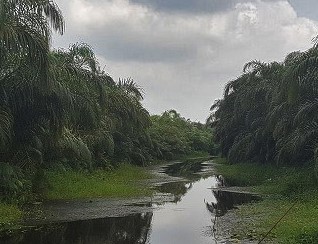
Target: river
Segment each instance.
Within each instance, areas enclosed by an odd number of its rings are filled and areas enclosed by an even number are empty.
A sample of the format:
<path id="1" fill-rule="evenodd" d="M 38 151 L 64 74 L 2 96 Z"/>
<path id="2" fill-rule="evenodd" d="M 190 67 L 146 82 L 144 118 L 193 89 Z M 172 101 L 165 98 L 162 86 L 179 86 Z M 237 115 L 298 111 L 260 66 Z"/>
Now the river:
<path id="1" fill-rule="evenodd" d="M 217 218 L 225 214 L 228 209 L 234 207 L 236 203 L 243 203 L 254 199 L 244 196 L 243 198 L 229 194 L 220 193 L 216 189 L 223 184 L 223 179 L 214 175 L 212 162 L 201 162 L 190 164 L 178 163 L 165 166 L 161 170 L 170 176 L 181 177 L 182 180 L 160 184 L 156 187 L 159 194 L 169 196 L 165 201 L 131 201 L 121 206 L 121 214 L 114 214 L 116 208 L 110 208 L 109 203 L 102 201 L 93 202 L 88 208 L 77 208 L 75 203 L 68 204 L 62 203 L 55 203 L 46 208 L 52 213 L 52 219 L 49 218 L 48 222 L 37 225 L 30 230 L 16 234 L 9 235 L 1 239 L 0 243 L 7 243 L 62 244 L 67 243 L 82 244 L 86 243 L 107 244 L 139 244 L 143 243 L 160 244 L 191 244 L 200 243 L 204 244 L 219 243 L 232 243 L 218 233 Z M 78 219 L 66 216 L 77 209 L 83 212 L 81 216 L 85 216 L 85 211 L 93 213 L 94 218 L 90 219 L 84 218 Z M 48 215 L 47 211 L 41 210 L 42 214 Z"/>

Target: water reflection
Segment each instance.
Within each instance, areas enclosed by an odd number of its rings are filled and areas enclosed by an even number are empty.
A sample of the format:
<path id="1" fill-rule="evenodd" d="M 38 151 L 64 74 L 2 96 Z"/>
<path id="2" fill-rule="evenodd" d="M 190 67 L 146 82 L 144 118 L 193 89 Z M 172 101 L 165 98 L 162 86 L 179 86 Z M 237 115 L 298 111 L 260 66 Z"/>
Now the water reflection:
<path id="1" fill-rule="evenodd" d="M 21 235 L 8 236 L 0 239 L 0 243 L 18 243 L 25 244 L 29 243 L 46 244 L 87 244 L 91 243 L 100 244 L 110 243 L 123 244 L 146 244 L 149 238 L 150 225 L 153 217 L 153 212 L 148 213 L 143 213 L 135 214 L 123 217 L 115 218 L 97 219 L 93 220 L 79 221 L 62 224 L 46 226 L 36 230 L 19 234 Z"/>
<path id="2" fill-rule="evenodd" d="M 177 163 L 170 165 L 167 166 L 164 170 L 166 174 L 176 177 L 182 177 L 186 180 L 183 181 L 171 182 L 163 184 L 157 187 L 157 191 L 164 193 L 169 193 L 173 195 L 174 197 L 174 201 L 172 201 L 176 203 L 180 201 L 181 201 L 182 197 L 183 196 L 192 188 L 193 184 L 203 178 L 200 174 L 195 174 L 202 171 L 204 171 L 202 170 L 208 166 L 204 166 L 202 162 L 189 162 L 187 163 Z"/>
<path id="3" fill-rule="evenodd" d="M 158 190 L 163 193 L 168 193 L 172 194 L 174 198 L 173 202 L 177 203 L 177 202 L 181 201 L 182 196 L 183 196 L 192 188 L 193 184 L 193 182 L 188 182 L 190 183 L 184 182 L 170 182 L 172 183 L 167 183 L 157 187 Z"/>
<path id="4" fill-rule="evenodd" d="M 213 239 L 210 234 L 212 214 L 206 209 L 204 202 L 215 202 L 215 199 L 209 188 L 215 186 L 216 182 L 215 177 L 209 177 L 190 184 L 183 182 L 184 187 L 179 189 L 187 189 L 186 194 L 182 195 L 183 191 L 179 192 L 180 201 L 176 202 L 168 203 L 156 210 L 154 210 L 154 215 L 152 223 L 151 239 L 150 244 L 156 244 L 170 243 L 177 244 L 191 244 L 196 243 L 211 244 Z"/>
<path id="5" fill-rule="evenodd" d="M 80 221 L 51 225 L 35 230 L 10 236 L 0 239 L 0 243 L 7 243 L 62 244 L 66 243 L 77 244 L 95 243 L 116 244 L 138 244 L 145 243 L 158 244 L 171 243 L 175 244 L 198 243 L 203 244 L 217 243 L 222 237 L 215 238 L 215 223 L 217 218 L 225 214 L 227 210 L 234 207 L 238 204 L 255 200 L 254 196 L 248 196 L 231 193 L 215 189 L 224 185 L 224 178 L 220 176 L 203 177 L 195 173 L 203 171 L 204 173 L 210 167 L 208 163 L 203 164 L 199 163 L 179 163 L 166 167 L 165 171 L 171 175 L 184 177 L 185 181 L 174 182 L 161 185 L 158 190 L 163 193 L 168 193 L 174 195 L 174 201 L 163 204 L 158 206 L 150 202 L 149 212 L 141 213 L 144 209 L 137 213 L 122 217 L 118 217 L 99 219 Z M 134 207 L 139 207 L 137 203 Z M 211 236 L 211 229 L 213 233 Z"/>
<path id="6" fill-rule="evenodd" d="M 207 209 L 217 217 L 223 216 L 228 210 L 236 208 L 237 205 L 242 205 L 240 204 L 248 203 L 261 200 L 261 197 L 257 195 L 241 192 L 230 191 L 213 189 L 212 191 L 214 196 L 216 200 L 216 202 L 206 202 L 206 205 Z"/>
<path id="7" fill-rule="evenodd" d="M 199 175 L 193 173 L 196 173 L 202 171 L 203 167 L 204 167 L 202 163 L 203 162 L 190 162 L 186 163 L 177 163 L 170 165 L 165 169 L 165 173 L 166 173 L 169 175 L 179 177 L 183 177 L 190 180 L 198 180 L 202 177 Z"/>

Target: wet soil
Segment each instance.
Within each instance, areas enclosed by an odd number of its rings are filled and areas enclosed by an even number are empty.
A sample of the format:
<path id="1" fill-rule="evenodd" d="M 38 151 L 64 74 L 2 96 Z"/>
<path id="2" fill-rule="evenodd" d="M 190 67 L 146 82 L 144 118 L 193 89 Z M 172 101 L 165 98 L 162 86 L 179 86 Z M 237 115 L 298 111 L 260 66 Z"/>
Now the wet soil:
<path id="1" fill-rule="evenodd" d="M 63 200 L 53 201 L 31 204 L 25 207 L 26 213 L 27 213 L 22 224 L 27 225 L 34 225 L 52 223 L 96 219 L 110 217 L 121 217 L 136 213 L 142 213 L 151 211 L 155 208 L 154 205 L 159 205 L 168 202 L 174 201 L 174 197 L 172 194 L 161 192 L 156 192 L 153 196 L 149 197 L 127 198 L 129 199 L 118 198 L 106 199 L 102 198 L 98 199 L 72 200 L 67 201 Z M 164 169 L 172 164 L 165 164 L 165 165 L 149 167 L 149 171 L 155 176 L 153 178 L 140 182 L 142 188 L 144 184 L 151 185 L 154 189 L 160 185 L 171 182 L 182 182 L 186 180 L 180 177 L 176 177 L 166 174 Z"/>

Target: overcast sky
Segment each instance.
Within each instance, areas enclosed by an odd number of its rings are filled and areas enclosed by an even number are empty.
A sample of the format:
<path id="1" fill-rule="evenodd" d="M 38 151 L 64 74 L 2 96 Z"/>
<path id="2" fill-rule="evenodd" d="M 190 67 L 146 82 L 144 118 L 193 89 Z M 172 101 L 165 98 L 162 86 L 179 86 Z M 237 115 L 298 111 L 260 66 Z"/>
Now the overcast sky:
<path id="1" fill-rule="evenodd" d="M 153 114 L 160 114 L 167 109 L 175 109 L 185 117 L 194 120 L 204 122 L 209 113 L 209 109 L 214 100 L 222 97 L 224 85 L 230 80 L 240 75 L 243 65 L 250 60 L 273 61 L 281 61 L 291 51 L 309 49 L 312 45 L 312 38 L 318 35 L 318 0 L 312 0 L 131 0 L 56 0 L 66 19 L 66 32 L 62 37 L 54 36 L 53 47 L 68 47 L 70 43 L 85 42 L 92 46 L 100 62 L 105 69 L 114 79 L 131 77 L 144 89 L 145 95 L 144 106 Z"/>

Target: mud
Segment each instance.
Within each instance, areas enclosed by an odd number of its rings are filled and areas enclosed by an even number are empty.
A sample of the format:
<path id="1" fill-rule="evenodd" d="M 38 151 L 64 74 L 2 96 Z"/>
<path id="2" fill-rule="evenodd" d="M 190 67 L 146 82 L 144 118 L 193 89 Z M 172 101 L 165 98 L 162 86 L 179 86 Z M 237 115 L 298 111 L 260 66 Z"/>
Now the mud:
<path id="1" fill-rule="evenodd" d="M 52 223 L 65 222 L 94 219 L 110 217 L 121 217 L 136 213 L 151 212 L 158 206 L 167 202 L 174 202 L 174 195 L 168 193 L 156 192 L 153 196 L 149 197 L 128 198 L 98 199 L 72 200 L 67 201 L 63 200 L 31 204 L 25 207 L 26 216 L 24 218 L 23 225 L 34 225 Z M 169 175 L 165 173 L 165 168 L 173 164 L 174 163 L 165 164 L 149 167 L 149 170 L 155 177 L 140 182 L 141 186 L 150 184 L 154 188 L 167 183 L 174 182 L 181 182 L 186 181 L 186 179 Z"/>

